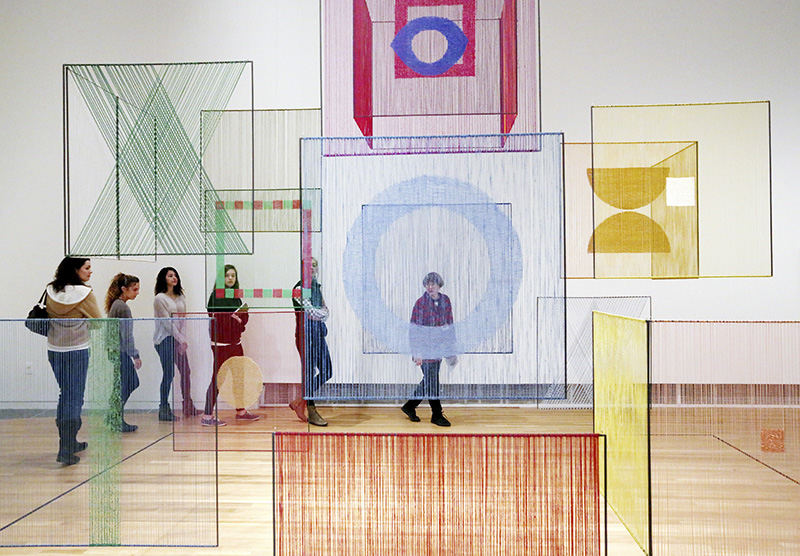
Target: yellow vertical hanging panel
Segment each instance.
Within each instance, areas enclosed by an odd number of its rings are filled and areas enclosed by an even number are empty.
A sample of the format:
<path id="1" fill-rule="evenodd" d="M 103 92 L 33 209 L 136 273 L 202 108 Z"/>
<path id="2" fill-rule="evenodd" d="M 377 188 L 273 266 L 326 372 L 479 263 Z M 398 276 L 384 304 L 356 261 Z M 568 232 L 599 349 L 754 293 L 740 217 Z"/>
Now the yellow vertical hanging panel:
<path id="1" fill-rule="evenodd" d="M 648 351 L 647 322 L 643 320 L 593 312 L 594 399 L 594 433 L 607 435 L 607 489 L 605 494 L 607 502 L 646 554 L 650 554 L 650 509 L 648 393 Z"/>

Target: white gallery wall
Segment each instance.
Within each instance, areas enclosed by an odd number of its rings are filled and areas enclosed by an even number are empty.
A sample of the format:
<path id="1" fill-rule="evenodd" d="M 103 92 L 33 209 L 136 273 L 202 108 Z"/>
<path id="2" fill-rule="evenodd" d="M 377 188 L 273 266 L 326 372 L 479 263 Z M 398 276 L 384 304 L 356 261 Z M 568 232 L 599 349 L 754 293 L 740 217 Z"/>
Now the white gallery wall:
<path id="1" fill-rule="evenodd" d="M 796 166 L 800 161 L 800 40 L 795 26 L 800 19 L 800 1 L 676 0 L 669 2 L 650 0 L 542 0 L 540 11 L 542 129 L 546 131 L 563 131 L 567 142 L 589 142 L 591 105 L 680 103 L 771 100 L 771 114 L 774 278 L 674 280 L 570 280 L 567 295 L 651 295 L 656 319 L 800 319 L 800 217 L 800 189 Z M 320 107 L 320 37 L 318 0 L 202 1 L 0 0 L 0 248 L 6 271 L 0 273 L 0 318 L 24 318 L 63 255 L 62 64 L 250 60 L 254 62 L 255 108 L 297 108 Z M 166 264 L 180 268 L 191 310 L 202 310 L 208 291 L 202 257 L 166 257 L 152 263 L 95 259 L 92 283 L 101 298 L 112 275 L 121 270 L 141 277 L 143 294 L 130 305 L 135 317 L 152 316 L 152 286 L 157 270 Z M 139 400 L 154 390 L 159 373 L 152 347 L 139 345 L 152 368 L 144 378 Z M 16 374 L 14 369 L 3 369 L 3 375 Z M 3 386 L 14 390 L 18 381 Z"/>

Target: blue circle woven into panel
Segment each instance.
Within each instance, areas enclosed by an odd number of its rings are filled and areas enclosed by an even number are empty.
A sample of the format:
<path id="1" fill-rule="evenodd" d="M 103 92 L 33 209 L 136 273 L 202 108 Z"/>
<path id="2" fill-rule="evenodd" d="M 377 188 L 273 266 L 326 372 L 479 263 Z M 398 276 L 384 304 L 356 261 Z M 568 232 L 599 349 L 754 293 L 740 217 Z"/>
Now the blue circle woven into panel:
<path id="1" fill-rule="evenodd" d="M 384 301 L 376 277 L 375 269 L 379 244 L 383 235 L 397 219 L 416 210 L 435 208 L 451 211 L 463 217 L 482 233 L 488 252 L 489 277 L 486 290 L 472 311 L 464 319 L 454 323 L 455 342 L 436 343 L 436 332 L 431 330 L 431 341 L 422 354 L 416 345 L 413 354 L 434 359 L 471 351 L 493 336 L 509 317 L 518 292 L 522 274 L 521 245 L 510 219 L 488 195 L 473 185 L 453 179 L 439 176 L 422 176 L 392 185 L 375 197 L 368 205 L 385 205 L 388 210 L 370 211 L 368 218 L 363 209 L 349 231 L 343 257 L 343 280 L 346 295 L 361 323 L 389 352 L 412 354 L 409 339 L 412 326 L 410 322 L 397 316 Z M 483 261 L 473 261 L 477 265 Z"/>
<path id="2" fill-rule="evenodd" d="M 390 45 L 398 56 L 407 66 L 421 75 L 432 76 L 443 74 L 456 64 L 465 52 L 468 42 L 468 38 L 461 29 L 451 20 L 440 17 L 427 16 L 417 18 L 410 21 L 397 33 Z M 438 31 L 446 38 L 448 46 L 442 57 L 434 62 L 424 62 L 413 52 L 412 43 L 415 36 L 421 32 L 428 30 Z"/>

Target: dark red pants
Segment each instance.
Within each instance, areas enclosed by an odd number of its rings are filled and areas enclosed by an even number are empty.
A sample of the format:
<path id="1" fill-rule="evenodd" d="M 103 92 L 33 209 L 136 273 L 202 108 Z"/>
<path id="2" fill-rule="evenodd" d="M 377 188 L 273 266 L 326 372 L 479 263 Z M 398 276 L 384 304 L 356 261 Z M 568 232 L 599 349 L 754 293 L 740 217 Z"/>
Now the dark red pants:
<path id="1" fill-rule="evenodd" d="M 217 377 L 219 369 L 224 362 L 231 357 L 238 356 L 243 356 L 243 349 L 240 343 L 238 344 L 224 346 L 218 345 L 211 349 L 215 350 L 214 364 L 214 368 L 210 384 L 207 391 L 204 412 L 207 416 L 213 414 L 214 408 L 216 404 L 218 392 Z M 238 411 L 245 408 L 237 408 Z"/>

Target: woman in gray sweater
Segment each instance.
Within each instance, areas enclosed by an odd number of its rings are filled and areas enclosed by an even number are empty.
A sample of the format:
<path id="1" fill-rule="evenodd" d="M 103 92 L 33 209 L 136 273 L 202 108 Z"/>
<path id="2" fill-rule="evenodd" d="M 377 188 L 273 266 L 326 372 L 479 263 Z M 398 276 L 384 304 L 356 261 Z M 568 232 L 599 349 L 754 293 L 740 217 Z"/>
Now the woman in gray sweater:
<path id="1" fill-rule="evenodd" d="M 119 422 L 115 419 L 109 423 L 119 427 L 119 432 L 134 432 L 139 426 L 127 423 L 124 419 L 124 406 L 131 394 L 139 385 L 139 381 L 136 371 L 141 368 L 141 359 L 134 343 L 132 313 L 126 302 L 134 299 L 138 296 L 140 288 L 140 282 L 138 277 L 119 273 L 112 280 L 107 292 L 105 302 L 105 308 L 109 318 L 124 319 L 119 322 L 119 335 L 120 347 L 119 351 L 120 393 Z"/>

